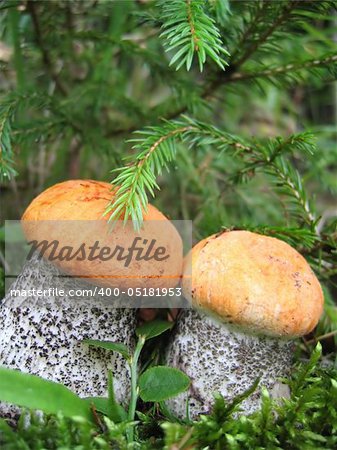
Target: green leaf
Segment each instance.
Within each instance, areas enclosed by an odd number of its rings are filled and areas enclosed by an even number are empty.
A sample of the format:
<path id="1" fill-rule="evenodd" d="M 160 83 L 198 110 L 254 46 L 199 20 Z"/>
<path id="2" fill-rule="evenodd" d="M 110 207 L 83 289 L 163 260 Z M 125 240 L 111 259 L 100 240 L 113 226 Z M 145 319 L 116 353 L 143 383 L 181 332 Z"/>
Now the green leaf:
<path id="1" fill-rule="evenodd" d="M 123 407 L 116 403 L 115 408 L 111 409 L 111 401 L 106 397 L 88 397 L 83 399 L 89 403 L 89 404 L 94 406 L 97 411 L 101 413 L 110 418 L 113 422 L 118 423 L 123 422 L 121 421 L 127 420 L 127 414 Z"/>
<path id="2" fill-rule="evenodd" d="M 61 384 L 46 380 L 37 376 L 28 374 L 15 370 L 4 368 L 0 368 L 0 400 L 12 404 L 33 409 L 41 410 L 48 414 L 54 414 L 61 412 L 65 417 L 81 416 L 91 421 L 93 418 L 88 403 Z"/>
<path id="3" fill-rule="evenodd" d="M 86 401 L 98 411 L 106 416 L 109 416 L 109 399 L 106 397 L 87 397 L 83 399 Z"/>
<path id="4" fill-rule="evenodd" d="M 164 366 L 155 366 L 157 367 L 152 367 L 144 372 L 139 379 L 139 392 L 140 398 L 144 401 L 160 402 L 175 396 L 187 390 L 190 384 L 190 380 L 188 376 L 178 369 Z"/>
<path id="5" fill-rule="evenodd" d="M 108 373 L 108 389 L 109 411 L 109 418 L 115 422 L 116 423 L 118 423 L 122 421 L 127 419 L 127 413 L 117 401 L 115 397 L 115 394 L 113 380 L 113 374 L 111 370 L 109 370 Z"/>
<path id="6" fill-rule="evenodd" d="M 144 336 L 147 340 L 155 337 L 160 335 L 173 327 L 173 323 L 168 321 L 158 320 L 153 320 L 155 321 L 148 322 L 137 328 L 136 331 L 137 336 Z"/>
<path id="7" fill-rule="evenodd" d="M 83 340 L 83 343 L 96 347 L 105 349 L 106 350 L 115 351 L 121 354 L 125 359 L 129 359 L 130 357 L 129 351 L 128 347 L 124 344 L 110 341 L 105 341 L 86 339 L 88 340 Z"/>

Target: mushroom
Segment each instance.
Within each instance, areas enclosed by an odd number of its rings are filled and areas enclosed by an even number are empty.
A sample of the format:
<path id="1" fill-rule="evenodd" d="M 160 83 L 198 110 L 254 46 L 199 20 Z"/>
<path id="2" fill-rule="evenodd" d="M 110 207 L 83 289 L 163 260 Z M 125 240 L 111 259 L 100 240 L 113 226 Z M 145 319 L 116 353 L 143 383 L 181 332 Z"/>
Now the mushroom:
<path id="1" fill-rule="evenodd" d="M 100 286 L 125 288 L 163 286 L 170 287 L 179 284 L 182 268 L 182 241 L 175 228 L 160 211 L 150 205 L 144 217 L 144 227 L 137 235 L 137 243 L 143 237 L 156 240 L 166 247 L 172 257 L 160 262 L 152 260 L 148 262 L 133 260 L 126 265 L 124 260 L 97 258 L 90 260 L 81 253 L 76 259 L 63 258 L 70 250 L 100 242 L 102 247 L 109 245 L 113 249 L 118 243 L 127 250 L 134 233 L 131 223 L 114 228 L 111 233 L 107 233 L 108 221 L 102 214 L 113 195 L 111 184 L 89 180 L 73 180 L 54 185 L 35 198 L 23 214 L 22 224 L 27 240 L 34 241 L 37 248 L 34 254 L 24 265 L 21 273 L 9 290 L 0 307 L 0 365 L 32 374 L 63 384 L 82 397 L 107 396 L 107 372 L 112 369 L 117 400 L 125 405 L 129 396 L 130 382 L 127 364 L 120 354 L 82 344 L 83 339 L 107 340 L 124 343 L 131 351 L 134 345 L 134 334 L 136 323 L 136 304 L 127 291 L 116 296 L 111 289 L 100 295 L 93 295 L 95 285 Z M 46 246 L 42 259 L 37 251 L 44 240 L 49 244 L 54 241 L 58 243 L 58 258 L 52 258 L 53 246 Z M 13 415 L 17 409 L 1 403 L 0 414 Z M 70 288 L 76 293 L 70 297 Z M 25 296 L 29 290 L 33 295 Z M 75 290 L 81 290 L 78 296 Z"/>
<path id="2" fill-rule="evenodd" d="M 228 402 L 251 387 L 256 379 L 260 378 L 260 385 L 266 386 L 273 398 L 286 397 L 288 393 L 287 385 L 280 383 L 279 378 L 288 376 L 291 369 L 293 346 L 292 339 L 309 333 L 316 325 L 322 312 L 323 296 L 320 284 L 305 259 L 294 249 L 283 241 L 247 231 L 225 231 L 206 238 L 193 247 L 185 259 L 182 287 L 183 293 L 195 308 L 182 310 L 167 350 L 167 363 L 184 371 L 191 379 L 191 385 L 188 392 L 168 401 L 169 408 L 180 418 L 186 417 L 186 401 L 189 400 L 190 417 L 194 418 L 210 412 L 213 402 L 213 394 L 219 392 Z M 260 402 L 260 390 L 258 389 L 241 404 L 243 413 L 250 413 L 258 409 Z"/>

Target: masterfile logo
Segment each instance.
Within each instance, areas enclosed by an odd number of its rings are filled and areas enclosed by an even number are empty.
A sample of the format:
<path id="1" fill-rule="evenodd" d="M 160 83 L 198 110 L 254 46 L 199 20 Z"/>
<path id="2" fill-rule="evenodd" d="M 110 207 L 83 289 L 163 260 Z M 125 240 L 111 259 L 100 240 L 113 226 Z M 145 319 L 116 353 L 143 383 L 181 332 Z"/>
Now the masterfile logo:
<path id="1" fill-rule="evenodd" d="M 127 248 L 117 245 L 113 247 L 105 246 L 101 246 L 97 239 L 92 246 L 82 242 L 77 248 L 70 246 L 62 246 L 60 242 L 56 240 L 50 241 L 45 240 L 38 242 L 36 239 L 27 243 L 32 246 L 28 256 L 30 260 L 36 251 L 41 258 L 49 251 L 48 261 L 85 261 L 83 260 L 93 261 L 97 260 L 102 261 L 107 261 L 114 259 L 123 263 L 124 267 L 128 267 L 132 261 L 149 261 L 153 260 L 158 262 L 167 260 L 170 256 L 167 252 L 166 246 L 158 246 L 156 238 L 149 241 L 140 237 L 135 237 L 132 242 L 131 246 Z"/>
<path id="2" fill-rule="evenodd" d="M 9 238 L 6 244 L 6 256 L 8 263 L 6 274 L 6 287 L 9 288 L 11 283 L 24 271 L 27 277 L 42 276 L 50 281 L 42 288 L 53 293 L 65 290 L 68 296 L 75 297 L 77 292 L 79 298 L 100 296 L 106 298 L 125 295 L 139 300 L 131 305 L 149 307 L 149 301 L 152 306 L 165 307 L 165 296 L 170 299 L 169 306 L 182 306 L 182 298 L 180 285 L 183 269 L 183 257 L 191 248 L 191 221 L 146 221 L 140 230 L 134 230 L 131 221 L 125 224 L 121 221 L 114 223 L 113 227 L 105 220 L 89 221 L 25 221 L 21 223 L 16 221 L 5 222 Z M 13 288 L 13 297 L 32 297 L 31 289 L 20 291 L 20 285 Z M 34 274 L 27 274 L 27 266 L 29 271 L 35 270 Z M 173 297 L 179 297 L 175 305 Z M 97 289 L 89 287 L 93 284 Z M 84 282 L 85 286 L 77 285 Z M 35 292 L 34 297 L 40 298 Z M 78 283 L 74 287 L 71 283 Z"/>

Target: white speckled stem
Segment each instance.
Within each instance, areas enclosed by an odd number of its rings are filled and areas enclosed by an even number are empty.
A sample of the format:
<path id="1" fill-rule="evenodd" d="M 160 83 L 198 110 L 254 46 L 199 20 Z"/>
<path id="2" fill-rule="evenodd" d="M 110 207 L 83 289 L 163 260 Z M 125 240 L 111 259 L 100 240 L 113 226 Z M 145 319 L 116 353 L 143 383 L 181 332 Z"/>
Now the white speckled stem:
<path id="1" fill-rule="evenodd" d="M 245 334 L 237 328 L 219 322 L 196 310 L 184 310 L 178 318 L 177 325 L 168 347 L 167 354 L 167 364 L 182 370 L 191 378 L 191 386 L 188 392 L 168 401 L 167 405 L 175 415 L 181 418 L 186 417 L 186 402 L 189 398 L 190 417 L 194 419 L 200 415 L 209 413 L 213 403 L 213 393 L 219 392 L 229 401 L 246 390 L 260 377 L 260 385 L 266 386 L 274 398 L 289 395 L 288 387 L 276 380 L 280 377 L 285 377 L 289 374 L 291 367 L 293 345 L 291 341 L 268 337 Z M 259 407 L 260 401 L 260 388 L 242 403 L 242 409 L 244 413 L 251 413 Z"/>
<path id="2" fill-rule="evenodd" d="M 108 299 L 63 297 L 34 298 L 12 297 L 8 294 L 0 305 L 0 365 L 37 375 L 47 379 L 62 383 L 82 397 L 107 395 L 107 378 L 109 369 L 113 371 L 116 399 L 124 404 L 128 401 L 130 389 L 130 380 L 129 369 L 124 359 L 120 354 L 102 349 L 91 347 L 81 342 L 85 339 L 107 340 L 124 343 L 132 350 L 134 346 L 134 332 L 136 324 L 136 311 L 132 309 L 113 308 Z M 23 271 L 12 286 L 11 289 L 47 289 L 52 287 L 66 290 L 72 287 L 89 289 L 89 285 L 76 282 L 68 278 L 59 277 L 60 272 L 49 263 L 35 258 L 24 266 Z M 13 415 L 14 409 L 0 403 L 0 415 Z"/>

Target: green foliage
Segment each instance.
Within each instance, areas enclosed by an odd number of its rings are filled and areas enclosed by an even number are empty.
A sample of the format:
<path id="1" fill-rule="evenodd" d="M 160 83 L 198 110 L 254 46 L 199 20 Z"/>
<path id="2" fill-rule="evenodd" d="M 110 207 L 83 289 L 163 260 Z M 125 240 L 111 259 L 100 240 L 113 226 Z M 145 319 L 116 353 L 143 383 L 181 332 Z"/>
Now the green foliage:
<path id="1" fill-rule="evenodd" d="M 188 148 L 198 147 L 206 152 L 211 145 L 220 152 L 229 152 L 232 157 L 245 162 L 244 168 L 240 170 L 233 176 L 236 183 L 249 180 L 257 170 L 263 170 L 269 175 L 276 188 L 289 199 L 290 205 L 295 214 L 306 221 L 310 226 L 314 226 L 315 218 L 303 187 L 300 175 L 285 159 L 286 154 L 298 152 L 303 155 L 307 153 L 311 154 L 315 148 L 310 133 L 303 133 L 291 136 L 285 139 L 278 138 L 261 141 L 248 142 L 208 124 L 185 117 L 180 120 L 166 122 L 160 127 L 150 127 L 139 133 L 141 137 L 130 140 L 135 143 L 133 149 L 139 151 L 130 162 L 123 168 L 119 168 L 114 171 L 119 173 L 113 183 L 120 186 L 113 200 L 105 212 L 110 214 L 110 220 L 115 220 L 124 216 L 125 221 L 131 217 L 136 228 L 141 227 L 143 210 L 146 211 L 148 202 L 147 191 L 154 197 L 154 189 L 159 187 L 156 181 L 156 176 L 161 174 L 163 169 L 174 159 L 177 152 L 176 140 L 178 136 Z"/>
<path id="2" fill-rule="evenodd" d="M 2 105 L 0 112 L 0 171 L 0 181 L 7 177 L 9 179 L 14 175 L 16 175 L 16 172 L 13 167 L 13 152 L 10 139 L 11 128 L 12 110 L 13 109 L 12 105 Z"/>
<path id="3" fill-rule="evenodd" d="M 128 348 L 125 344 L 112 342 L 110 341 L 103 341 L 87 339 L 82 342 L 91 346 L 102 348 L 106 350 L 115 351 L 121 354 L 125 359 L 129 359 L 131 357 L 130 356 Z"/>
<path id="4" fill-rule="evenodd" d="M 131 142 L 136 142 L 133 148 L 139 151 L 135 158 L 134 164 L 129 164 L 122 168 L 115 169 L 114 172 L 120 172 L 113 182 L 119 186 L 119 188 L 113 202 L 107 207 L 106 214 L 110 214 L 109 221 L 118 220 L 123 214 L 125 222 L 131 217 L 135 227 L 137 229 L 142 225 L 143 210 L 147 211 L 148 200 L 146 191 L 149 191 L 154 197 L 154 188 L 159 188 L 156 182 L 156 175 L 160 174 L 165 165 L 173 160 L 176 150 L 175 143 L 173 137 L 188 130 L 188 126 L 184 125 L 179 122 L 169 122 L 163 127 L 150 127 L 140 133 L 145 139 L 132 139 Z"/>
<path id="5" fill-rule="evenodd" d="M 266 80 L 271 83 L 277 86 L 283 87 L 287 86 L 291 87 L 292 85 L 304 82 L 306 77 L 311 73 L 317 78 L 321 77 L 328 78 L 329 74 L 333 80 L 336 76 L 336 63 L 337 57 L 335 53 L 330 53 L 321 57 L 304 59 L 300 62 L 281 65 L 272 64 L 265 67 L 261 67 L 260 71 L 253 70 L 233 76 L 232 80 L 243 82 L 251 80 L 258 83 L 260 79 Z"/>
<path id="6" fill-rule="evenodd" d="M 249 416 L 236 417 L 235 414 L 240 406 L 239 401 L 233 409 L 229 409 L 222 398 L 217 398 L 212 414 L 208 416 L 202 416 L 200 420 L 192 425 L 182 425 L 167 422 L 162 425 L 165 431 L 165 448 L 169 449 L 174 445 L 184 444 L 179 448 L 212 449 L 260 449 L 264 448 L 279 450 L 287 448 L 292 450 L 334 448 L 337 442 L 336 385 L 335 377 L 337 373 L 335 368 L 325 369 L 317 367 L 317 360 L 321 354 L 318 346 L 307 365 L 300 366 L 290 382 L 291 398 L 280 403 L 271 399 L 266 389 L 262 389 L 262 403 L 259 411 Z"/>
<path id="7" fill-rule="evenodd" d="M 12 430 L 4 421 L 0 421 L 0 444 L 4 450 L 19 450 L 23 449 L 40 450 L 45 449 L 74 449 L 76 445 L 84 449 L 132 448 L 139 449 L 202 449 L 207 448 L 217 450 L 246 450 L 267 448 L 272 450 L 333 449 L 337 444 L 337 371 L 335 367 L 321 367 L 318 362 L 322 350 L 318 346 L 314 351 L 309 362 L 299 364 L 288 383 L 292 393 L 289 399 L 280 401 L 272 400 L 266 389 L 262 387 L 262 402 L 259 410 L 248 416 L 238 415 L 241 402 L 254 391 L 256 385 L 252 386 L 245 394 L 236 398 L 229 404 L 220 396 L 216 397 L 212 413 L 207 416 L 201 416 L 199 421 L 191 423 L 180 423 L 153 413 L 152 409 L 139 414 L 140 421 L 138 426 L 139 434 L 132 447 L 128 446 L 125 436 L 128 428 L 127 422 L 115 423 L 106 418 L 101 418 L 101 424 L 93 425 L 81 418 L 65 419 L 61 415 L 39 418 L 33 415 L 28 428 L 22 416 L 16 431 Z M 154 419 L 160 422 L 164 435 L 159 428 L 151 428 Z"/>
<path id="8" fill-rule="evenodd" d="M 280 91 L 295 83 L 309 85 L 335 79 L 336 61 L 336 46 L 333 42 L 333 27 L 316 27 L 315 21 L 330 23 L 332 2 L 298 2 L 289 0 L 281 2 L 255 1 L 229 2 L 225 0 L 196 1 L 178 0 L 169 2 L 127 2 L 97 2 L 88 17 L 80 4 L 66 5 L 55 0 L 48 9 L 46 4 L 33 2 L 17 11 L 17 1 L 9 2 L 3 13 L 1 29 L 4 41 L 13 44 L 13 70 L 17 73 L 18 87 L 2 91 L 1 128 L 2 157 L 1 171 L 7 178 L 13 176 L 15 158 L 10 145 L 10 139 L 20 147 L 20 159 L 27 162 L 33 147 L 35 152 L 41 146 L 56 144 L 56 160 L 60 165 L 72 163 L 75 173 L 80 160 L 83 172 L 87 175 L 86 164 L 95 149 L 99 149 L 104 162 L 103 176 L 107 176 L 108 166 L 119 164 L 128 149 L 119 138 L 148 124 L 155 125 L 160 117 L 170 119 L 184 112 L 192 112 L 197 116 L 204 115 L 210 123 L 219 101 L 228 121 L 228 112 L 240 106 L 241 85 L 247 97 L 254 98 L 256 94 L 255 86 L 265 92 L 275 84 Z M 163 57 L 159 34 L 159 24 L 164 30 L 162 39 L 167 47 L 175 45 L 173 58 L 179 58 L 179 64 L 191 64 L 195 54 L 203 66 L 205 74 L 201 79 L 193 69 L 188 75 L 182 70 L 177 74 L 168 68 L 168 63 Z M 38 92 L 40 97 L 50 101 L 34 104 L 27 103 L 20 113 L 16 100 L 29 92 Z M 229 65 L 226 71 L 217 71 L 210 61 L 223 65 L 221 54 L 225 56 Z M 225 101 L 234 89 L 237 94 L 237 100 Z M 146 78 L 138 69 L 143 63 L 146 70 Z M 156 98 L 164 86 L 169 92 Z M 76 139 L 78 148 L 72 149 L 71 139 Z M 224 55 L 224 47 L 228 47 L 232 56 Z M 7 105 L 10 100 L 15 100 L 9 112 Z M 63 62 L 61 71 L 57 66 L 57 61 Z M 53 37 L 48 31 L 48 26 L 54 30 Z M 11 68 L 10 63 L 4 63 L 6 70 Z M 25 165 L 17 167 L 23 173 Z M 28 54 L 26 48 L 35 49 Z M 42 72 L 41 78 L 34 76 Z M 51 16 L 58 18 L 51 22 Z M 130 207 L 136 209 L 139 203 Z"/>
<path id="9" fill-rule="evenodd" d="M 102 429 L 93 426 L 88 422 L 81 418 L 66 419 L 61 415 L 40 418 L 40 417 L 31 413 L 29 426 L 27 426 L 26 414 L 24 414 L 18 424 L 18 428 L 14 430 L 3 420 L 0 421 L 0 441 L 2 450 L 72 450 L 76 449 L 87 450 L 107 450 L 112 448 L 122 450 L 129 448 L 125 438 L 126 424 L 116 424 L 105 417 L 102 420 Z"/>
<path id="10" fill-rule="evenodd" d="M 159 336 L 166 331 L 170 330 L 173 326 L 173 322 L 166 321 L 157 319 L 149 322 L 147 322 L 137 328 L 136 331 L 137 336 L 144 336 L 147 340 Z"/>
<path id="11" fill-rule="evenodd" d="M 134 422 L 135 418 L 137 402 L 139 395 L 143 401 L 160 402 L 175 396 L 187 390 L 190 382 L 188 377 L 178 369 L 162 366 L 146 368 L 140 375 L 139 364 L 140 355 L 146 341 L 160 335 L 172 327 L 172 323 L 160 320 L 155 320 L 150 323 L 145 324 L 137 329 L 138 340 L 132 356 L 125 345 L 108 341 L 86 340 L 83 343 L 119 353 L 126 359 L 130 369 L 131 385 L 131 396 L 127 414 L 124 410 L 117 402 L 114 394 L 112 374 L 109 375 L 108 385 L 109 389 L 109 398 L 100 398 L 102 397 L 86 399 L 92 404 L 102 413 L 118 423 L 128 420 L 127 435 L 127 439 L 129 443 L 134 442 Z"/>
<path id="12" fill-rule="evenodd" d="M 10 93 L 0 105 L 0 181 L 9 180 L 17 175 L 14 165 L 14 153 L 12 143 L 14 133 L 12 129 L 13 124 L 20 112 L 24 110 L 35 109 L 43 109 L 50 112 L 53 107 L 52 100 L 48 95 L 41 95 L 27 91 L 25 94 L 20 91 L 16 94 Z M 22 138 L 27 144 L 31 144 L 33 140 L 40 136 L 42 132 L 47 136 L 51 133 L 53 129 L 58 129 L 65 125 L 64 113 L 62 111 L 55 113 L 56 117 L 52 120 L 42 120 L 32 126 L 22 123 L 22 129 L 16 135 L 16 142 L 22 142 Z"/>
<path id="13" fill-rule="evenodd" d="M 152 401 L 153 402 L 161 402 L 179 394 L 187 390 L 190 384 L 189 378 L 179 370 L 174 368 L 162 366 L 156 366 L 148 369 L 139 377 L 139 394 L 142 400 L 146 402 Z"/>
<path id="14" fill-rule="evenodd" d="M 125 433 L 126 438 L 121 434 L 121 442 L 137 445 L 135 441 L 135 416 L 138 397 L 147 402 L 161 402 L 187 390 L 190 382 L 189 378 L 178 369 L 162 366 L 148 368 L 139 375 L 139 357 L 146 339 L 153 339 L 168 330 L 172 325 L 168 322 L 158 320 L 138 328 L 137 334 L 139 338 L 132 356 L 125 345 L 108 341 L 85 340 L 84 344 L 102 348 L 120 353 L 129 364 L 131 381 L 131 395 L 128 412 L 116 401 L 113 383 L 113 375 L 110 371 L 107 382 L 108 388 L 108 397 L 93 397 L 81 399 L 61 384 L 45 380 L 39 377 L 14 370 L 4 368 L 0 368 L 0 400 L 12 404 L 42 411 L 47 414 L 61 414 L 66 417 L 75 417 L 81 421 L 93 422 L 95 418 L 99 425 L 101 424 L 97 417 L 97 412 L 102 414 L 114 422 L 117 428 Z M 3 421 L 0 427 L 0 445 L 2 439 L 12 439 L 13 434 Z M 84 439 L 89 439 L 90 432 Z M 34 419 L 31 426 L 35 427 Z"/>
<path id="15" fill-rule="evenodd" d="M 205 0 L 173 0 L 169 2 L 164 0 L 159 3 L 162 9 L 161 16 L 164 31 L 160 35 L 166 40 L 166 51 L 170 52 L 175 49 L 175 53 L 171 60 L 170 65 L 177 63 L 177 70 L 185 64 L 187 70 L 190 70 L 195 54 L 197 55 L 200 71 L 202 71 L 208 55 L 223 71 L 227 64 L 221 55 L 229 56 L 221 41 L 221 35 L 215 24 L 214 19 L 207 14 L 205 10 L 207 3 Z"/>
<path id="16" fill-rule="evenodd" d="M 208 5 L 211 10 L 214 14 L 217 22 L 223 26 L 224 26 L 229 22 L 231 15 L 231 8 L 229 0 L 209 0 Z"/>
<path id="17" fill-rule="evenodd" d="M 130 1 L 45 2 L 9 0 L 0 7 L 0 40 L 11 55 L 1 57 L 0 102 L 0 179 L 7 208 L 3 215 L 18 219 L 27 203 L 45 187 L 69 178 L 89 178 L 107 180 L 112 168 L 119 190 L 106 209 L 110 219 L 132 219 L 136 228 L 140 227 L 149 199 L 162 187 L 154 201 L 163 212 L 174 219 L 193 219 L 195 240 L 223 229 L 249 229 L 286 240 L 306 257 L 324 284 L 326 308 L 317 330 L 301 347 L 308 354 L 315 339 L 321 340 L 326 353 L 336 353 L 336 329 L 337 225 L 335 207 L 337 157 L 334 96 L 337 64 L 335 1 L 208 0 Z M 129 361 L 132 374 L 132 397 L 126 417 L 114 400 L 112 376 L 108 381 L 109 398 L 89 400 L 98 413 L 108 414 L 99 426 L 59 416 L 33 420 L 27 429 L 20 423 L 16 433 L 2 423 L 0 433 L 4 449 L 81 448 L 175 448 L 286 449 L 336 448 L 336 370 L 332 367 L 293 371 L 293 397 L 277 406 L 264 389 L 261 410 L 249 417 L 235 417 L 241 399 L 229 404 L 218 398 L 212 415 L 192 424 L 179 424 L 169 415 L 161 431 L 157 423 L 163 420 L 155 404 L 136 412 L 140 376 L 139 359 L 145 341 L 168 329 L 168 324 L 156 325 L 140 330 L 137 352 L 132 356 L 114 343 L 95 343 L 123 353 Z M 154 358 L 149 362 L 157 366 L 161 362 Z"/>
<path id="18" fill-rule="evenodd" d="M 90 397 L 85 399 L 95 410 L 103 414 L 116 423 L 127 422 L 128 416 L 125 410 L 116 400 L 115 395 L 113 380 L 113 374 L 109 369 L 107 382 L 108 384 L 108 397 Z M 112 350 L 111 346 L 109 349 Z"/>
<path id="19" fill-rule="evenodd" d="M 6 402 L 34 409 L 39 409 L 47 413 L 55 413 L 62 412 L 64 416 L 69 417 L 77 415 L 85 418 L 92 421 L 92 415 L 88 403 L 81 399 L 71 391 L 62 385 L 51 381 L 45 380 L 39 377 L 14 370 L 4 368 L 0 368 L 0 400 Z"/>

